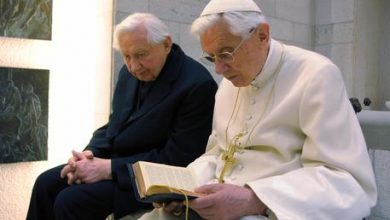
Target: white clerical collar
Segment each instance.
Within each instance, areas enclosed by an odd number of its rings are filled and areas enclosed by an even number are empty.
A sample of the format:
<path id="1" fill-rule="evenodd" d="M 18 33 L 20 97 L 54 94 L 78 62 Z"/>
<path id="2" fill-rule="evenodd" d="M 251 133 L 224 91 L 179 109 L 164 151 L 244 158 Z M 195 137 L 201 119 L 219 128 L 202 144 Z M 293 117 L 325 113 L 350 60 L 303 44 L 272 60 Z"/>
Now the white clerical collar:
<path id="1" fill-rule="evenodd" d="M 284 48 L 283 44 L 273 39 L 271 39 L 269 52 L 265 63 L 261 71 L 256 77 L 250 84 L 251 86 L 259 88 L 263 87 L 274 74 L 279 71 L 279 68 L 281 64 L 282 60 L 283 52 Z"/>

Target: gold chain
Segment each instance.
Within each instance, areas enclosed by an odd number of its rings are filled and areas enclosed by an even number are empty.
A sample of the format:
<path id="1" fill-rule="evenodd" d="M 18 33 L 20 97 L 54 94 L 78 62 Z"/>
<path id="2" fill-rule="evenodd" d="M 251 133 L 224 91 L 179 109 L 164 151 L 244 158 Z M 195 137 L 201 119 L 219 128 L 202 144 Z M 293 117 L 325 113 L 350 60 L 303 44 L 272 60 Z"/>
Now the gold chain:
<path id="1" fill-rule="evenodd" d="M 222 155 L 222 160 L 225 160 L 224 165 L 219 177 L 218 181 L 219 183 L 223 183 L 225 174 L 228 168 L 229 167 L 235 163 L 235 160 L 234 155 L 236 151 L 236 146 L 233 145 L 233 142 L 235 145 L 239 138 L 243 136 L 242 132 L 238 133 L 240 134 L 235 135 L 232 139 L 230 143 L 227 147 L 227 149 Z M 240 88 L 239 88 L 236 96 L 234 105 L 233 110 L 228 121 L 225 131 L 225 143 L 228 144 L 228 130 L 233 117 L 236 110 L 238 99 L 240 92 Z M 238 112 L 238 107 L 237 110 Z"/>
<path id="2" fill-rule="evenodd" d="M 221 158 L 224 162 L 224 165 L 220 174 L 218 181 L 220 183 L 224 183 L 224 177 L 228 169 L 229 169 L 236 163 L 235 152 L 237 152 L 237 148 L 240 146 L 239 139 L 246 134 L 243 129 L 231 139 L 230 143 L 228 144 L 228 130 L 234 114 L 238 112 L 237 106 L 240 90 L 242 88 L 239 88 L 236 97 L 235 102 L 233 107 L 233 111 L 228 121 L 225 131 L 225 143 L 228 145 L 227 148 L 223 153 Z M 280 70 L 282 61 L 284 58 L 284 45 L 282 44 L 282 54 L 277 67 L 275 71 L 276 73 L 274 77 L 274 81 L 268 98 L 263 111 L 259 118 L 253 126 L 248 135 L 245 145 L 246 146 L 255 127 L 263 118 L 269 106 L 270 100 L 272 99 L 278 74 Z M 236 111 L 237 108 L 237 112 Z"/>

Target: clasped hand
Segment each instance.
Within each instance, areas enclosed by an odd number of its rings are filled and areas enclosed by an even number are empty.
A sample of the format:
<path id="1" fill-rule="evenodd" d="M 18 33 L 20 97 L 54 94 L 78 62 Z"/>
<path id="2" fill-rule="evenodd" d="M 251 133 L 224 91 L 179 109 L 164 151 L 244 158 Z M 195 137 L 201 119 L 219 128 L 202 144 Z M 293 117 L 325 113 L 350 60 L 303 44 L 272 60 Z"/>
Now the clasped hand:
<path id="1" fill-rule="evenodd" d="M 195 191 L 201 193 L 208 195 L 189 201 L 189 207 L 199 214 L 204 219 L 211 219 L 230 220 L 237 219 L 244 216 L 251 215 L 265 215 L 266 209 L 267 208 L 264 204 L 249 187 L 245 187 L 229 184 L 210 184 L 199 187 Z M 183 202 L 172 202 L 163 206 L 164 210 L 168 212 L 173 212 L 183 205 Z M 162 206 L 161 204 L 154 204 L 157 209 Z"/>
<path id="2" fill-rule="evenodd" d="M 75 183 L 79 184 L 82 183 L 92 183 L 100 181 L 106 179 L 111 179 L 111 161 L 107 159 L 103 159 L 95 157 L 92 152 L 88 150 L 81 152 L 79 152 L 72 150 L 72 156 L 68 161 L 68 162 L 61 171 L 61 178 L 67 177 L 67 182 L 70 186 Z"/>

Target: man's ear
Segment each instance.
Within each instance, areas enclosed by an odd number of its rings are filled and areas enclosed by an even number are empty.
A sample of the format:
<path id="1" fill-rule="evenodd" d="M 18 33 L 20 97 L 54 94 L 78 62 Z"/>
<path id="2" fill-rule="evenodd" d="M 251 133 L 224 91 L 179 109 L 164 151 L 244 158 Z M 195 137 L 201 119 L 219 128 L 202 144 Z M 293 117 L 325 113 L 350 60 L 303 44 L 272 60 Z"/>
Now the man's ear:
<path id="1" fill-rule="evenodd" d="M 163 43 L 165 51 L 168 53 L 170 52 L 172 45 L 172 38 L 169 36 L 167 36 Z"/>
<path id="2" fill-rule="evenodd" d="M 256 29 L 256 32 L 257 36 L 261 43 L 267 43 L 269 41 L 270 35 L 269 28 L 269 24 L 265 23 L 262 23 L 261 25 L 260 23 Z"/>

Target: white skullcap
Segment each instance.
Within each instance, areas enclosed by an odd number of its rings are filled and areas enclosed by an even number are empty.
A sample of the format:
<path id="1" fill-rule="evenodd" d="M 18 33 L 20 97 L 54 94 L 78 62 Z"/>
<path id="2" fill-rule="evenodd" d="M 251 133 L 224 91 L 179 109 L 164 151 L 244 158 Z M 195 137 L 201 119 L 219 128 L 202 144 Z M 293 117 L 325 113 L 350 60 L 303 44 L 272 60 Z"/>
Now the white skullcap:
<path id="1" fill-rule="evenodd" d="M 202 12 L 200 16 L 203 16 L 213 14 L 235 11 L 250 11 L 262 13 L 260 9 L 257 5 L 253 0 L 211 0 L 206 6 Z"/>

